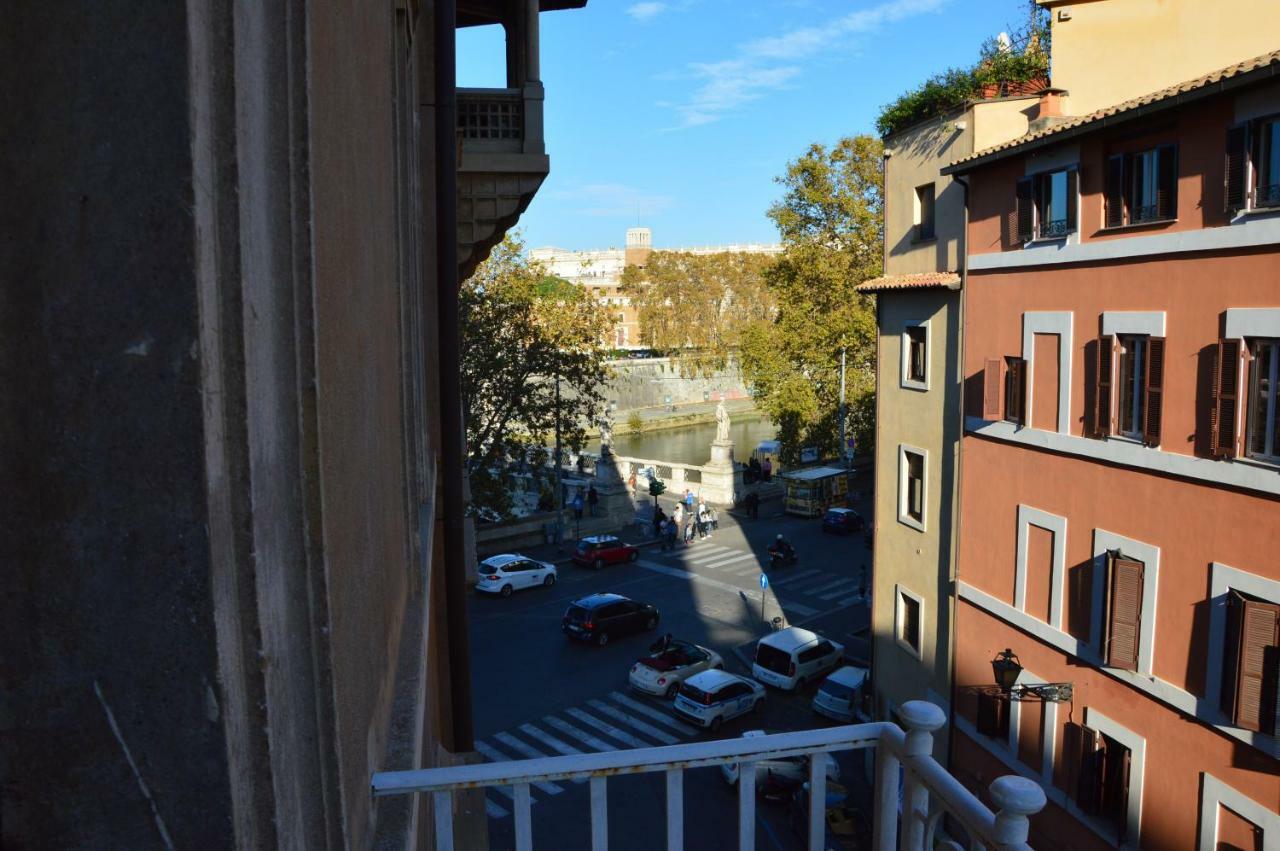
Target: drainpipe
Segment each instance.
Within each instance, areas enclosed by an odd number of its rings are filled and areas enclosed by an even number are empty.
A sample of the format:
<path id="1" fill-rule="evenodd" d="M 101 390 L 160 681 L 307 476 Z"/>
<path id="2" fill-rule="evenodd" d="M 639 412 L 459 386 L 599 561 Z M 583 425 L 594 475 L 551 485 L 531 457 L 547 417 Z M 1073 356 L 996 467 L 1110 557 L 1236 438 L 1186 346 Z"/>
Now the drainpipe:
<path id="1" fill-rule="evenodd" d="M 465 557 L 464 442 L 460 364 L 459 292 L 457 238 L 456 39 L 456 0 L 435 0 L 433 21 L 436 43 L 434 60 L 435 132 L 437 203 L 436 234 L 437 260 L 438 358 L 440 378 L 442 507 L 445 602 L 444 611 L 447 628 L 451 712 L 450 751 L 457 753 L 474 750 Z"/>
<path id="2" fill-rule="evenodd" d="M 962 527 L 960 522 L 960 499 L 963 462 L 961 448 L 964 434 L 965 396 L 964 376 L 965 312 L 968 288 L 967 276 L 968 270 L 967 240 L 970 211 L 970 184 L 965 177 L 953 174 L 952 179 L 963 188 L 964 212 L 959 254 L 961 283 L 957 327 L 959 336 L 957 365 L 960 390 L 958 397 L 958 426 L 956 456 L 956 472 L 952 498 L 952 516 L 953 542 L 951 556 L 951 611 L 949 628 L 950 636 L 950 708 L 948 728 L 948 743 L 947 766 L 949 771 L 954 762 L 956 731 L 955 721 L 958 691 L 956 680 L 956 646 L 958 602 L 957 586 L 958 580 L 957 566 Z"/>

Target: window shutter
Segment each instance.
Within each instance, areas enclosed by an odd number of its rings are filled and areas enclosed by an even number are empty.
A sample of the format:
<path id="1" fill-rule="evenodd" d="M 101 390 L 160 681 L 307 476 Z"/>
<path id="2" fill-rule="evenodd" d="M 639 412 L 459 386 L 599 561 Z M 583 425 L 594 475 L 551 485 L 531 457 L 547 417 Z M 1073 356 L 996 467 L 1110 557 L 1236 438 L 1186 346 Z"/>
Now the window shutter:
<path id="1" fill-rule="evenodd" d="M 1247 185 L 1248 143 L 1248 125 L 1242 123 L 1232 127 L 1227 131 L 1224 183 L 1225 208 L 1228 213 L 1234 213 L 1245 208 L 1248 191 Z"/>
<path id="2" fill-rule="evenodd" d="M 1082 811 L 1088 814 L 1095 814 L 1099 811 L 1101 786 L 1100 779 L 1100 754 L 1098 748 L 1098 735 L 1093 729 L 1069 721 L 1064 730 L 1064 751 L 1072 772 L 1068 779 L 1068 791 Z"/>
<path id="3" fill-rule="evenodd" d="M 1234 457 L 1237 453 L 1237 412 L 1239 392 L 1239 363 L 1241 351 L 1241 340 L 1222 338 L 1219 342 L 1213 378 L 1213 408 L 1211 412 L 1211 454 L 1221 457 Z"/>
<path id="4" fill-rule="evenodd" d="M 1165 337 L 1149 337 L 1147 343 L 1147 359 L 1146 363 L 1143 435 L 1144 442 L 1147 446 L 1156 447 L 1160 445 L 1161 437 L 1163 385 L 1163 372 L 1165 356 Z"/>
<path id="5" fill-rule="evenodd" d="M 978 697 L 977 728 L 981 734 L 1007 742 L 1008 734 L 1007 712 L 1008 702 L 1000 696 L 983 692 L 979 692 Z"/>
<path id="6" fill-rule="evenodd" d="M 1034 219 L 1034 199 L 1032 177 L 1019 178 L 1016 187 L 1017 213 L 1017 231 L 1016 238 L 1019 243 L 1024 243 L 1033 239 Z"/>
<path id="7" fill-rule="evenodd" d="M 1129 749 L 1103 737 L 1104 747 L 1101 772 L 1103 784 L 1103 789 L 1100 798 L 1100 809 L 1104 817 L 1116 826 L 1119 840 L 1123 843 L 1127 833 L 1128 821 L 1128 801 L 1131 761 L 1131 753 Z"/>
<path id="8" fill-rule="evenodd" d="M 1019 424 L 1025 424 L 1026 375 L 1026 360 L 1018 357 L 1006 358 L 1008 368 L 1006 374 L 1005 405 L 1005 419 Z"/>
<path id="9" fill-rule="evenodd" d="M 1094 436 L 1100 438 L 1112 434 L 1112 384 L 1114 345 L 1114 335 L 1102 335 L 1098 340 L 1095 378 L 1094 415 Z"/>
<path id="10" fill-rule="evenodd" d="M 1001 359 L 986 359 L 984 368 L 983 418 L 987 420 L 1000 420 Z"/>
<path id="11" fill-rule="evenodd" d="M 1157 219 L 1173 219 L 1177 217 L 1177 148 L 1173 144 L 1159 147 L 1157 155 Z"/>
<path id="12" fill-rule="evenodd" d="M 1143 563 L 1112 553 L 1109 556 L 1110 568 L 1110 610 L 1108 620 L 1106 658 L 1109 666 L 1136 672 L 1138 665 L 1138 650 L 1141 620 L 1143 575 L 1144 569 Z"/>
<path id="13" fill-rule="evenodd" d="M 1105 194 L 1105 227 L 1111 228 L 1123 226 L 1124 222 L 1124 175 L 1125 155 L 1115 155 L 1108 158 Z"/>
<path id="14" fill-rule="evenodd" d="M 1234 720 L 1236 725 L 1250 730 L 1269 733 L 1274 730 L 1276 709 L 1275 684 L 1275 649 L 1280 643 L 1280 605 L 1245 599 L 1242 608 Z"/>
<path id="15" fill-rule="evenodd" d="M 1066 213 L 1066 225 L 1068 233 L 1077 231 L 1078 188 L 1079 178 L 1077 169 L 1069 169 L 1066 175 L 1066 190 L 1067 194 Z"/>
<path id="16" fill-rule="evenodd" d="M 1240 653 L 1242 616 L 1245 598 L 1238 592 L 1231 588 L 1226 595 L 1226 622 L 1224 646 L 1221 661 L 1222 666 L 1220 696 L 1220 707 L 1224 713 L 1234 721 L 1238 681 L 1237 672 Z"/>

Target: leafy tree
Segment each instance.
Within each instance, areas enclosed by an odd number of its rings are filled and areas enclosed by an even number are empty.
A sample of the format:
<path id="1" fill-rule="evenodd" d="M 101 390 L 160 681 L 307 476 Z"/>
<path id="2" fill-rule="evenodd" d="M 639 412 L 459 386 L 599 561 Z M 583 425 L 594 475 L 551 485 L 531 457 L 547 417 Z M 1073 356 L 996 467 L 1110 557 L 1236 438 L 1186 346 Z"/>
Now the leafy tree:
<path id="1" fill-rule="evenodd" d="M 729 252 L 701 255 L 684 252 L 656 251 L 651 253 L 645 266 L 627 266 L 622 277 L 622 289 L 637 309 L 643 343 L 651 348 L 672 351 L 690 371 L 722 368 L 740 344 L 743 329 L 753 322 L 772 318 L 775 303 L 765 281 L 765 273 L 773 260 L 769 255 Z"/>
<path id="2" fill-rule="evenodd" d="M 518 236 L 509 235 L 461 286 L 462 382 L 468 471 L 472 490 L 472 511 L 487 515 L 509 516 L 512 507 L 511 488 L 514 475 L 521 471 L 537 478 L 546 474 L 547 445 L 553 441 L 558 418 L 563 445 L 575 451 L 585 444 L 585 428 L 602 410 L 606 352 L 600 342 L 600 329 L 608 324 L 599 306 L 582 289 L 547 275 L 527 262 Z"/>
<path id="3" fill-rule="evenodd" d="M 847 353 L 848 426 L 862 452 L 869 448 L 874 434 L 873 402 L 876 328 L 873 299 L 854 290 L 858 284 L 881 273 L 883 244 L 882 145 L 875 137 L 862 135 L 840 140 L 832 149 L 815 143 L 778 178 L 785 195 L 768 212 L 783 237 L 784 253 L 768 270 L 767 283 L 778 307 L 772 320 L 756 321 L 743 332 L 741 354 L 743 372 L 761 408 L 778 426 L 784 461 L 795 463 L 803 447 L 812 446 L 829 455 L 839 450 L 840 421 L 838 416 L 841 350 Z"/>

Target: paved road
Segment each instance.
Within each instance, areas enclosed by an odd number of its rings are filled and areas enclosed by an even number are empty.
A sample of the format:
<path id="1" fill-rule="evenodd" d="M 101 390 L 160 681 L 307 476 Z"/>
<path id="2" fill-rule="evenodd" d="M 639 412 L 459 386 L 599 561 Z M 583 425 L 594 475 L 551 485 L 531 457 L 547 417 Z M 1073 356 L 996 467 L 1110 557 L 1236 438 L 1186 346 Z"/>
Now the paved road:
<path id="1" fill-rule="evenodd" d="M 672 717 L 669 701 L 640 696 L 627 690 L 627 669 L 655 637 L 647 634 L 620 639 L 603 648 L 567 641 L 560 630 L 560 619 L 571 600 L 604 589 L 657 605 L 662 615 L 661 631 L 720 651 L 729 670 L 745 674 L 753 641 L 767 630 L 761 620 L 759 577 L 768 560 L 765 549 L 780 530 L 797 545 L 801 563 L 773 574 L 765 603 L 766 619 L 782 613 L 791 624 L 807 625 L 849 646 L 851 656 L 862 657 L 868 606 L 859 594 L 863 570 L 871 558 L 860 535 L 841 538 L 821 535 L 818 521 L 776 516 L 740 522 L 722 511 L 721 526 L 711 537 L 670 553 L 647 547 L 638 562 L 594 571 L 564 565 L 557 586 L 527 590 L 507 599 L 473 599 L 471 606 L 477 748 L 489 761 L 673 744 L 712 737 Z M 665 789 L 661 774 L 609 780 L 610 848 L 647 849 L 664 846 Z M 698 769 L 685 774 L 686 845 L 691 848 L 730 847 L 736 834 L 736 790 L 722 780 L 718 769 Z M 590 847 L 587 785 L 560 781 L 532 789 L 534 840 L 540 846 L 569 849 Z M 828 725 L 808 708 L 811 693 L 797 696 L 770 690 L 761 712 L 726 724 L 717 736 L 732 738 L 749 729 L 794 730 Z M 756 843 L 767 850 L 800 847 L 800 840 L 789 831 L 786 807 L 760 805 Z M 513 847 L 510 790 L 493 790 L 487 795 L 492 849 Z M 844 760 L 847 775 L 856 773 L 852 755 Z"/>

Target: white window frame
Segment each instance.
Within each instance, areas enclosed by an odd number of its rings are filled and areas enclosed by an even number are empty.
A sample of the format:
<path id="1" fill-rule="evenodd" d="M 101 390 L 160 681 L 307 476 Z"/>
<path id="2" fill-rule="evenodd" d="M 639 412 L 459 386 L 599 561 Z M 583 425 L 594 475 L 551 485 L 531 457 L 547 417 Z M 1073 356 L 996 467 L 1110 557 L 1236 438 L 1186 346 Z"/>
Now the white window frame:
<path id="1" fill-rule="evenodd" d="M 913 215 L 912 242 L 917 243 L 931 242 L 936 240 L 937 219 L 937 187 L 936 182 L 930 182 L 915 187 L 913 194 Z M 921 201 L 921 190 L 926 188 L 931 189 L 932 205 L 932 221 L 933 233 L 926 237 L 921 234 L 921 227 L 923 223 L 923 205 Z"/>
<path id="2" fill-rule="evenodd" d="M 1251 350 L 1250 369 L 1246 369 L 1245 378 L 1248 389 L 1245 395 L 1244 427 L 1243 436 L 1244 454 L 1247 458 L 1269 464 L 1280 463 L 1280 433 L 1276 432 L 1275 406 L 1280 405 L 1280 349 L 1280 338 L 1264 337 L 1251 337 L 1245 341 L 1246 345 L 1251 341 L 1267 341 L 1272 343 L 1274 353 L 1268 366 L 1270 374 L 1268 378 L 1270 393 L 1267 413 L 1264 419 L 1264 426 L 1269 432 L 1272 453 L 1253 453 L 1250 448 L 1253 436 L 1251 431 L 1252 407 L 1255 403 L 1253 396 L 1253 382 L 1250 378 L 1250 373 L 1262 368 L 1259 358 Z"/>
<path id="3" fill-rule="evenodd" d="M 1206 772 L 1201 772 L 1202 783 L 1200 799 L 1200 813 L 1197 851 L 1213 851 L 1217 848 L 1219 808 L 1228 808 L 1263 831 L 1262 851 L 1280 851 L 1280 814 L 1265 807 L 1244 795 L 1222 781 Z"/>
<path id="4" fill-rule="evenodd" d="M 926 608 L 924 598 L 907 588 L 901 584 L 895 584 L 894 613 L 894 638 L 897 645 L 911 655 L 923 661 L 925 638 Z M 915 648 L 903 638 L 904 614 L 904 598 L 908 598 L 916 603 L 919 612 L 917 629 L 918 635 L 919 647 Z"/>
<path id="5" fill-rule="evenodd" d="M 1127 728 L 1104 715 L 1091 705 L 1085 708 L 1085 725 L 1115 740 L 1131 751 L 1128 795 L 1127 828 L 1125 842 L 1117 847 L 1137 849 L 1141 847 L 1141 820 L 1145 767 L 1145 739 Z M 1075 813 L 1081 812 L 1073 806 Z"/>
<path id="6" fill-rule="evenodd" d="M 1145 371 L 1149 337 L 1141 334 L 1124 333 L 1115 338 L 1121 351 L 1113 359 L 1114 374 L 1112 388 L 1117 401 L 1116 414 L 1116 430 L 1111 436 L 1130 440 L 1141 443 L 1144 435 L 1145 399 Z M 1134 427 L 1130 432 L 1121 430 L 1124 412 L 1119 410 L 1118 401 L 1123 397 L 1121 383 L 1128 379 L 1121 371 L 1131 341 L 1138 341 L 1137 350 L 1132 359 L 1134 372 L 1133 380 L 1135 388 L 1129 407 Z"/>
<path id="7" fill-rule="evenodd" d="M 1017 508 L 1017 543 L 1014 594 L 1014 607 L 1026 613 L 1025 597 L 1026 599 L 1029 526 L 1036 526 L 1053 534 L 1053 551 L 1050 581 L 1050 600 L 1048 624 L 1062 630 L 1062 614 L 1066 564 L 1066 544 L 1067 518 L 1021 504 Z"/>
<path id="8" fill-rule="evenodd" d="M 1239 339 L 1242 345 L 1248 345 L 1249 340 L 1259 338 L 1280 339 L 1280 307 L 1272 308 L 1231 308 L 1226 311 L 1224 337 L 1231 339 Z M 1265 465 L 1267 470 L 1274 462 L 1264 457 L 1250 456 L 1247 451 L 1248 425 L 1248 404 L 1237 404 L 1236 434 L 1245 436 L 1244 446 L 1246 451 L 1236 460 L 1251 461 Z M 1249 375 L 1247 367 L 1242 362 L 1237 387 L 1247 387 Z"/>
<path id="9" fill-rule="evenodd" d="M 1043 719 L 1041 765 L 1028 765 L 1020 759 L 1020 728 L 1022 721 L 1022 702 L 1010 700 L 1009 735 L 1008 747 L 1013 760 L 1028 768 L 1033 773 L 1037 774 L 1046 788 L 1052 787 L 1056 754 L 1056 743 L 1058 724 L 1058 704 L 1051 701 L 1045 701 L 1041 704 L 1044 708 Z M 1024 669 L 1019 675 L 1017 685 L 1046 685 L 1047 681 Z"/>
<path id="10" fill-rule="evenodd" d="M 1090 645 L 1097 651 L 1101 665 L 1107 670 L 1105 649 L 1102 645 L 1103 626 L 1107 615 L 1107 584 L 1106 555 L 1108 551 L 1119 550 L 1127 557 L 1143 562 L 1143 594 L 1136 675 L 1155 680 L 1153 664 L 1157 608 L 1157 596 L 1160 548 L 1150 544 L 1126 537 L 1095 527 L 1093 538 L 1093 565 L 1092 600 L 1090 624 Z"/>
<path id="11" fill-rule="evenodd" d="M 1035 334 L 1055 334 L 1059 336 L 1058 400 L 1057 433 L 1070 435 L 1071 409 L 1071 366 L 1073 358 L 1072 338 L 1073 312 L 1067 311 L 1041 312 L 1023 312 L 1022 358 L 1026 363 L 1026 386 L 1024 419 L 1026 428 L 1030 428 L 1033 420 L 1034 402 L 1034 380 Z"/>
<path id="12" fill-rule="evenodd" d="M 1227 684 L 1223 682 L 1222 660 L 1226 649 L 1227 597 L 1229 591 L 1235 590 L 1255 598 L 1280 605 L 1280 582 L 1215 561 L 1211 563 L 1210 616 L 1208 646 L 1206 657 L 1205 701 L 1208 705 L 1208 713 L 1218 724 L 1231 727 L 1249 735 L 1263 739 L 1272 738 L 1266 734 L 1236 728 L 1229 717 L 1221 709 L 1223 690 Z M 1280 833 L 1275 840 L 1280 844 Z"/>
<path id="13" fill-rule="evenodd" d="M 899 444 L 898 509 L 898 521 L 921 532 L 926 532 L 929 518 L 928 506 L 929 454 L 927 450 L 906 444 Z M 908 497 L 909 499 L 907 453 L 919 454 L 923 459 L 921 485 L 921 520 L 917 521 L 908 513 Z"/>
<path id="14" fill-rule="evenodd" d="M 929 320 L 906 320 L 903 324 L 903 329 L 900 335 L 900 386 L 905 389 L 928 391 L 930 387 L 931 361 L 932 351 L 931 324 Z M 925 332 L 924 381 L 917 381 L 910 378 L 910 348 L 911 342 L 907 329 L 923 327 Z"/>

